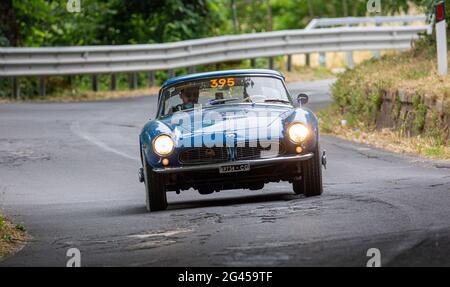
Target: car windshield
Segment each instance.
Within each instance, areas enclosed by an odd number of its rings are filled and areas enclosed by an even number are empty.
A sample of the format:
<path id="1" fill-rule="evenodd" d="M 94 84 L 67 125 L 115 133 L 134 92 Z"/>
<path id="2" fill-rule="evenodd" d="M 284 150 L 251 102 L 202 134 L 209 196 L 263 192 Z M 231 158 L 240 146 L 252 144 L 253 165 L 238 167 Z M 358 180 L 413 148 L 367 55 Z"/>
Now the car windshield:
<path id="1" fill-rule="evenodd" d="M 191 109 L 197 104 L 207 106 L 242 103 L 272 103 L 291 104 L 289 96 L 283 83 L 280 79 L 272 77 L 254 76 L 223 76 L 225 77 L 203 79 L 180 84 L 171 87 L 163 91 L 162 100 L 161 115 L 167 115 L 179 111 Z"/>

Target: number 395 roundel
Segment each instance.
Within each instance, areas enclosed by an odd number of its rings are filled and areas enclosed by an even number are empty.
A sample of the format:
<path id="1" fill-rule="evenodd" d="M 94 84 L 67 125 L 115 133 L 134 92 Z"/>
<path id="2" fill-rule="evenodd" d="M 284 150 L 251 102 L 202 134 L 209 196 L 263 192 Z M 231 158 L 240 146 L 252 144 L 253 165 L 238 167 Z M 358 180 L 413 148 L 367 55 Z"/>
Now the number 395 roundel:
<path id="1" fill-rule="evenodd" d="M 286 88 L 283 75 L 278 72 L 270 70 L 230 70 L 195 74 L 168 79 L 162 86 L 159 93 L 157 114 L 155 119 L 146 123 L 140 134 L 140 149 L 142 166 L 139 170 L 139 180 L 145 184 L 147 210 L 152 211 L 167 209 L 167 191 L 178 192 L 192 188 L 203 194 L 210 194 L 221 190 L 242 188 L 253 190 L 262 189 L 265 183 L 284 181 L 292 183 L 294 193 L 315 196 L 322 194 L 322 165 L 326 164 L 325 152 L 320 153 L 318 122 L 312 111 L 303 106 L 308 100 L 307 94 L 299 94 L 294 100 Z"/>

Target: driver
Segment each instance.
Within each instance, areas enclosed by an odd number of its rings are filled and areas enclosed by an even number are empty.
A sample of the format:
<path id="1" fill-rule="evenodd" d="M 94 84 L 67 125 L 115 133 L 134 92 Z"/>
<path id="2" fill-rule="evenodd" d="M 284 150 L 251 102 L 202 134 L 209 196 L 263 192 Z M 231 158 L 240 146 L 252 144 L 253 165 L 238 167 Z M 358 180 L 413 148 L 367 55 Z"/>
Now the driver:
<path id="1" fill-rule="evenodd" d="M 180 99 L 182 100 L 182 104 L 180 104 L 172 108 L 172 112 L 180 111 L 182 110 L 194 108 L 194 105 L 198 103 L 199 93 L 199 88 L 197 87 L 188 87 L 183 89 L 182 88 L 180 95 Z"/>

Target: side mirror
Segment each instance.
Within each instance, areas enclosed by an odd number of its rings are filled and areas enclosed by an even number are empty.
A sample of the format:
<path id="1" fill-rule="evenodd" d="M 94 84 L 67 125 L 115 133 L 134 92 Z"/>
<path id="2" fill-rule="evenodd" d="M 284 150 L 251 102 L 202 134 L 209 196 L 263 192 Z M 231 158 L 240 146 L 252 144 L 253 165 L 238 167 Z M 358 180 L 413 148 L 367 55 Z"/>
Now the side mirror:
<path id="1" fill-rule="evenodd" d="M 304 93 L 300 93 L 297 97 L 297 102 L 302 105 L 303 105 L 307 104 L 309 100 L 309 96 L 308 95 Z"/>

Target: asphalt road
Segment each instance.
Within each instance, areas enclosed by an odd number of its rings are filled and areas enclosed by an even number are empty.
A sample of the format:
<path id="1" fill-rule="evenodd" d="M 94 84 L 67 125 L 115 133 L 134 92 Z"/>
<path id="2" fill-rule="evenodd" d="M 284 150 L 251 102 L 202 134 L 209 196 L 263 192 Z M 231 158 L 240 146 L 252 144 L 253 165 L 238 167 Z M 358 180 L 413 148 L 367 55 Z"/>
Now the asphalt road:
<path id="1" fill-rule="evenodd" d="M 80 249 L 82 266 L 335 266 L 365 266 L 368 259 L 366 253 L 369 248 L 379 248 L 383 266 L 450 265 L 450 164 L 423 160 L 414 157 L 398 155 L 326 136 L 322 137 L 322 147 L 328 151 L 328 169 L 324 171 L 324 193 L 322 197 L 310 198 L 294 195 L 288 183 L 270 184 L 260 191 L 232 190 L 203 196 L 192 190 L 168 194 L 169 207 L 167 211 L 146 213 L 144 187 L 137 179 L 139 163 L 138 132 L 148 118 L 154 116 L 156 97 L 142 97 L 125 100 L 86 103 L 50 104 L 16 104 L 0 105 L 0 204 L 5 213 L 26 226 L 33 239 L 22 251 L 0 262 L 0 266 L 66 266 L 66 250 L 73 247 Z M 311 91 L 311 107 L 316 110 L 329 103 L 329 81 L 290 84 L 291 91 Z"/>

